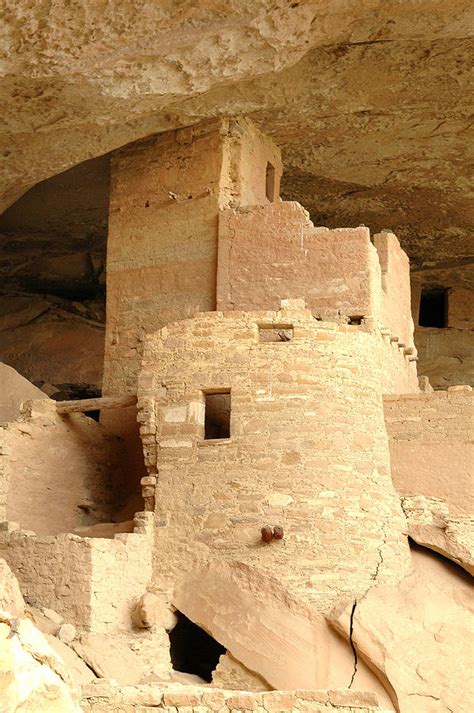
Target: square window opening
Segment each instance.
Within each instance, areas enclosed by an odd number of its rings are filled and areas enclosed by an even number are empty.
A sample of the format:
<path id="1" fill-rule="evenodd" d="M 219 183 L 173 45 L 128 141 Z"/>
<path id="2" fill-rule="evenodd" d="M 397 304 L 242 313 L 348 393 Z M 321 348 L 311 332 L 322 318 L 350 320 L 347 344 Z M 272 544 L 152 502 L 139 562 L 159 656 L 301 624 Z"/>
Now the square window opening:
<path id="1" fill-rule="evenodd" d="M 270 202 L 274 202 L 275 198 L 275 167 L 269 162 L 267 162 L 266 169 L 266 197 Z"/>
<path id="2" fill-rule="evenodd" d="M 230 389 L 226 390 L 204 393 L 205 406 L 204 440 L 226 439 L 230 438 L 231 395 Z"/>
<path id="3" fill-rule="evenodd" d="M 444 328 L 448 326 L 448 289 L 443 287 L 431 287 L 422 289 L 420 300 L 419 317 L 419 326 L 425 327 Z"/>
<path id="4" fill-rule="evenodd" d="M 293 325 L 259 325 L 259 341 L 262 343 L 286 343 L 292 340 L 294 335 Z"/>
<path id="5" fill-rule="evenodd" d="M 348 321 L 349 325 L 362 325 L 362 320 L 363 322 L 364 317 L 359 315 L 354 315 L 356 316 L 349 316 Z"/>

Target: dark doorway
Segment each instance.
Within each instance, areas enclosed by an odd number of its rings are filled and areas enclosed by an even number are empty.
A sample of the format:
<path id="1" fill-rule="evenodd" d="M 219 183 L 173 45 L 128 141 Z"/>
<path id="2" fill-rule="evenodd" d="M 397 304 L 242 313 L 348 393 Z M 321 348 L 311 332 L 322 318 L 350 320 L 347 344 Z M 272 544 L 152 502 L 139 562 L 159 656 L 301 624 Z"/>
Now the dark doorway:
<path id="1" fill-rule="evenodd" d="M 197 675 L 207 682 L 212 682 L 212 675 L 218 664 L 220 656 L 226 653 L 226 649 L 201 628 L 195 624 L 182 613 L 177 611 L 178 622 L 169 634 L 170 642 L 170 653 L 173 670 Z"/>
<path id="2" fill-rule="evenodd" d="M 419 326 L 426 327 L 443 328 L 447 327 L 448 317 L 448 289 L 441 287 L 422 288 L 420 300 L 419 319 Z"/>

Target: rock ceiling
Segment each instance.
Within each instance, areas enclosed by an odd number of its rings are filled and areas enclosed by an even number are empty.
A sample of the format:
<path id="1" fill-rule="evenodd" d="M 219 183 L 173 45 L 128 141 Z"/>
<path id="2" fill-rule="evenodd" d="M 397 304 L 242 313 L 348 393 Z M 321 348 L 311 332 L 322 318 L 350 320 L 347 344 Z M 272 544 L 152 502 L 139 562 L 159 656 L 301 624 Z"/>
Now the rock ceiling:
<path id="1" fill-rule="evenodd" d="M 164 0 L 81 0 L 68 6 L 50 1 L 5 0 L 0 52 L 0 91 L 4 104 L 0 144 L 2 209 L 7 208 L 33 185 L 87 159 L 101 155 L 148 134 L 190 124 L 218 114 L 250 114 L 282 147 L 286 169 L 282 196 L 298 200 L 310 210 L 314 223 L 333 226 L 366 224 L 372 229 L 393 228 L 409 253 L 415 270 L 428 270 L 426 279 L 473 286 L 472 192 L 467 151 L 470 130 L 469 61 L 473 15 L 468 0 L 325 0 L 321 2 L 252 0 Z"/>

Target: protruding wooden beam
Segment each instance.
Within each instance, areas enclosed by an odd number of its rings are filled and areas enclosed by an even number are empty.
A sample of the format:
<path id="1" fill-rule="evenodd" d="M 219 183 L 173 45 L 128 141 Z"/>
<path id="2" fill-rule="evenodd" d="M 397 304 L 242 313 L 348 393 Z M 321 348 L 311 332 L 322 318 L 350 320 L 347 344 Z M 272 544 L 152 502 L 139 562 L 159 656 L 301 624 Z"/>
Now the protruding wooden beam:
<path id="1" fill-rule="evenodd" d="M 124 408 L 136 405 L 138 398 L 134 395 L 128 395 L 124 396 L 118 396 L 100 397 L 91 399 L 87 399 L 66 401 L 56 401 L 56 407 L 57 413 L 63 414 L 72 413 L 81 413 L 105 409 L 113 409 Z"/>

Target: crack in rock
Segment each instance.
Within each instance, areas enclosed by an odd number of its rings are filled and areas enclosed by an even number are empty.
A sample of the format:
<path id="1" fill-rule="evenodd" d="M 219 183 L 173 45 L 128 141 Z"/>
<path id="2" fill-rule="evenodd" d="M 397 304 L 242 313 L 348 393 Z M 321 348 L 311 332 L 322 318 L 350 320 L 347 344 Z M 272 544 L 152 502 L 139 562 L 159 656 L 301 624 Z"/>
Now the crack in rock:
<path id="1" fill-rule="evenodd" d="M 354 617 L 357 604 L 357 600 L 355 600 L 351 611 L 350 620 L 349 640 L 351 648 L 353 653 L 354 659 L 354 668 L 350 682 L 348 688 L 350 689 L 354 682 L 355 677 L 357 672 L 358 662 L 358 657 L 356 649 L 353 641 L 353 637 Z"/>

